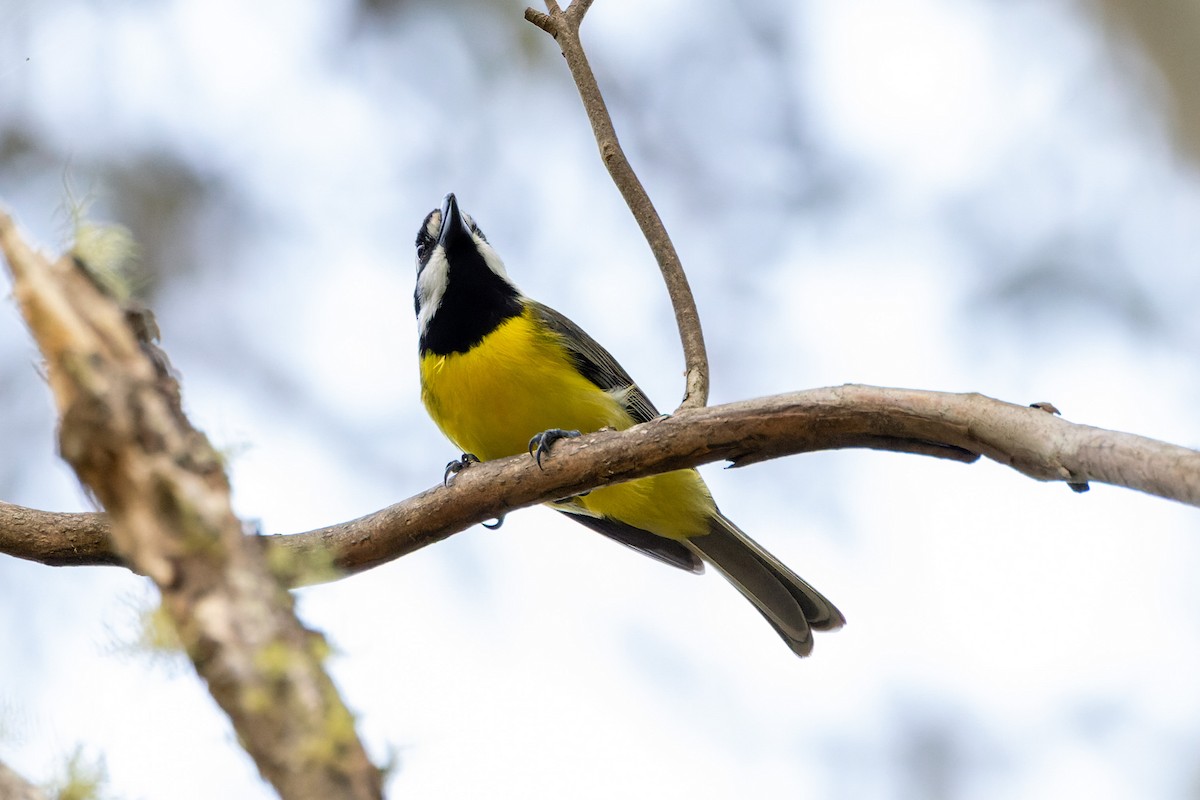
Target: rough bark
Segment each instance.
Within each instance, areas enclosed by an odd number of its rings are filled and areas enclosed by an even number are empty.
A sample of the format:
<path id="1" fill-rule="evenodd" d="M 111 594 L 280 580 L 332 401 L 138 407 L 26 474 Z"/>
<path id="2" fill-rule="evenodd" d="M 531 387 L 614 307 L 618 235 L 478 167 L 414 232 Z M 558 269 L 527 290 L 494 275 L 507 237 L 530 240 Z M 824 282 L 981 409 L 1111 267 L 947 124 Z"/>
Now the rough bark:
<path id="1" fill-rule="evenodd" d="M 1011 404 L 976 394 L 955 394 L 849 385 L 801 392 L 688 411 L 621 432 L 601 432 L 557 443 L 540 470 L 527 455 L 470 466 L 447 486 L 438 486 L 362 518 L 302 533 L 265 538 L 273 560 L 293 584 L 312 583 L 362 571 L 407 554 L 468 527 L 522 507 L 662 471 L 727 459 L 742 466 L 785 455 L 840 448 L 862 447 L 928 455 L 970 462 L 982 455 L 1038 480 L 1062 481 L 1078 491 L 1097 481 L 1200 506 L 1200 452 L 1146 438 L 1074 423 L 1040 408 Z M 0 552 L 60 565 L 114 563 L 102 516 L 42 513 L 0 503 Z M 70 533 L 59 542 L 54 532 L 60 525 Z"/>
<path id="2" fill-rule="evenodd" d="M 259 541 L 246 536 L 230 505 L 229 486 L 218 454 L 182 412 L 179 386 L 162 351 L 150 340 L 156 330 L 149 312 L 117 303 L 81 261 L 70 254 L 52 262 L 27 247 L 8 218 L 0 214 L 0 240 L 13 276 L 14 294 L 44 358 L 61 421 L 59 440 L 60 452 L 107 511 L 107 540 L 114 554 L 156 582 L 166 609 L 191 659 L 261 771 L 284 798 L 381 798 L 381 778 L 356 735 L 354 721 L 322 666 L 328 647 L 320 635 L 304 628 L 293 613 L 292 598 L 271 572 Z"/>

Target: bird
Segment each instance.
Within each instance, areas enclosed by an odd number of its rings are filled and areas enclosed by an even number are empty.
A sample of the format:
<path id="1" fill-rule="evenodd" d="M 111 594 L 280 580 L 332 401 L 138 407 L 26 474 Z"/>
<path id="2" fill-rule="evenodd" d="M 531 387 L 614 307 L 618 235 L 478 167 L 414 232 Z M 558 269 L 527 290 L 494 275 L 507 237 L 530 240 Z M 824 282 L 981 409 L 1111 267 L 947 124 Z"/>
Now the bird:
<path id="1" fill-rule="evenodd" d="M 472 217 L 461 209 L 453 192 L 426 216 L 417 233 L 414 304 L 417 321 L 421 398 L 430 418 L 464 456 L 447 467 L 447 477 L 473 463 L 529 453 L 541 462 L 558 439 L 606 429 L 623 430 L 661 417 L 654 405 L 611 354 L 566 316 L 524 295 L 508 275 L 505 264 Z M 721 514 L 697 470 L 683 469 L 605 487 L 547 504 L 587 527 L 666 564 L 700 574 L 707 562 L 732 583 L 765 618 L 795 654 L 806 657 L 812 651 L 812 631 L 832 631 L 844 626 L 845 618 L 833 604 Z"/>

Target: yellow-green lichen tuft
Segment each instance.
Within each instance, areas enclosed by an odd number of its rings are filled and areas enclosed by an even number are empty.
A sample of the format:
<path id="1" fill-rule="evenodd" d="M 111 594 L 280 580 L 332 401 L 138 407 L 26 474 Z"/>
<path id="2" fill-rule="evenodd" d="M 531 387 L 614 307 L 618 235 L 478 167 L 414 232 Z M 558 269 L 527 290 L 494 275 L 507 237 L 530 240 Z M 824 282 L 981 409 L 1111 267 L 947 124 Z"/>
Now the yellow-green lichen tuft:
<path id="1" fill-rule="evenodd" d="M 69 756 L 63 769 L 64 774 L 47 787 L 47 793 L 58 800 L 105 800 L 112 797 L 106 790 L 108 779 L 107 769 L 103 756 L 88 757 L 82 746 L 77 746 L 73 753 Z"/>

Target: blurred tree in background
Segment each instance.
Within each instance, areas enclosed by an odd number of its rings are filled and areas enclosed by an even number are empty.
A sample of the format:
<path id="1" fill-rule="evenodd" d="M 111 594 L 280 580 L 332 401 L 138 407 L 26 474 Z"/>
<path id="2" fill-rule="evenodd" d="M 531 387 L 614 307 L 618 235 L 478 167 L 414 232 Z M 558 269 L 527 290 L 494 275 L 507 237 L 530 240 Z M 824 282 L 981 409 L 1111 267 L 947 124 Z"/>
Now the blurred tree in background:
<path id="1" fill-rule="evenodd" d="M 1070 497 L 972 469 L 970 476 L 859 454 L 796 459 L 713 490 L 750 531 L 849 608 L 851 627 L 800 672 L 790 663 L 730 662 L 761 644 L 752 621 L 717 586 L 713 596 L 596 545 L 531 514 L 527 529 L 481 540 L 462 536 L 377 574 L 301 595 L 301 607 L 347 654 L 338 674 L 379 751 L 402 741 L 397 793 L 432 796 L 603 796 L 659 785 L 696 798 L 807 787 L 812 797 L 1191 797 L 1199 784 L 1200 696 L 1179 677 L 1199 667 L 1200 596 L 1191 584 L 1195 518 L 1150 498 Z M 1070 418 L 1195 445 L 1199 314 L 1200 8 L 1186 0 L 1085 0 L 1044 3 L 689 3 L 597 0 L 583 34 L 623 144 L 670 229 L 696 290 L 713 364 L 714 403 L 845 380 L 981 392 L 1019 402 L 1053 400 Z M 642 240 L 605 174 L 559 53 L 513 2 L 236 3 L 9 0 L 0 29 L 0 202 L 50 250 L 69 239 L 72 205 L 130 228 L 139 243 L 139 293 L 156 312 L 193 416 L 230 452 L 238 510 L 273 531 L 300 530 L 358 515 L 431 485 L 449 454 L 417 403 L 411 241 L 423 214 L 454 190 L 499 249 L 518 283 L 598 336 L 664 408 L 678 398 L 680 361 L 667 300 Z M 32 776 L 81 739 L 105 746 L 115 787 L 131 796 L 207 797 L 253 780 L 228 743 L 228 731 L 186 679 L 111 657 L 111 640 L 131 636 L 120 606 L 147 602 L 139 579 L 107 569 L 60 571 L 0 559 L 0 758 Z M 88 507 L 53 450 L 53 413 L 30 340 L 13 310 L 0 317 L 0 499 L 57 511 Z M 536 781 L 508 763 L 534 746 L 587 787 L 550 770 Z M 115 723 L 143 681 L 158 711 L 133 731 Z M 113 705 L 85 715 L 83 680 L 104 682 Z M 608 564 L 614 568 L 554 583 L 555 564 Z M 697 604 L 710 622 L 673 635 Z M 153 731 L 184 727 L 174 750 Z M 410 610 L 445 612 L 423 626 Z"/>

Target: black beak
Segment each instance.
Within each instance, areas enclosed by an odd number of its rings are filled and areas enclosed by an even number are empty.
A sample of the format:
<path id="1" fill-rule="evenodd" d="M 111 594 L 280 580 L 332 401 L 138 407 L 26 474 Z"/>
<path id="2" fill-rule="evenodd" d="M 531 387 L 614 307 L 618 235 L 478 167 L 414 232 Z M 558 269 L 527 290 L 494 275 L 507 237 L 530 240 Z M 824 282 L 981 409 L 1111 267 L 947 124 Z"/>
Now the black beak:
<path id="1" fill-rule="evenodd" d="M 442 220 L 438 243 L 444 248 L 448 246 L 450 241 L 460 236 L 470 237 L 470 233 L 466 226 L 462 215 L 460 211 L 454 193 L 446 194 L 442 209 Z"/>

